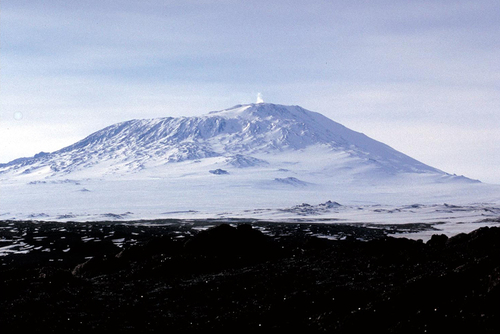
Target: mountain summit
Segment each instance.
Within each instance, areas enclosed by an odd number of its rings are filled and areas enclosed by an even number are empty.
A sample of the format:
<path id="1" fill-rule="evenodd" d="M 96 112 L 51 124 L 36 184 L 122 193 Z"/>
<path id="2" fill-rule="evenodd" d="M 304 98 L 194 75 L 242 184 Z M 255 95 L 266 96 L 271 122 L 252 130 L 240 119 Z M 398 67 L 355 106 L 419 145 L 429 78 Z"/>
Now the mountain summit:
<path id="1" fill-rule="evenodd" d="M 445 175 L 445 173 L 422 163 L 384 144 L 345 127 L 318 113 L 310 111 L 298 106 L 287 106 L 261 102 L 253 104 L 241 105 L 195 117 L 171 117 L 151 119 L 132 120 L 112 125 L 94 133 L 74 144 L 52 153 L 40 153 L 31 158 L 22 158 L 0 165 L 0 173 L 26 174 L 37 173 L 46 176 L 53 176 L 85 170 L 99 170 L 99 174 L 135 172 L 153 166 L 163 165 L 166 171 L 171 163 L 187 161 L 198 161 L 209 158 L 218 158 L 233 166 L 246 167 L 257 165 L 267 165 L 269 158 L 279 156 L 286 160 L 288 156 L 303 152 L 320 149 L 317 156 L 304 153 L 304 159 L 322 160 L 324 166 L 326 157 L 332 164 L 338 163 L 337 159 L 342 159 L 343 168 L 352 170 L 363 164 L 365 171 L 374 170 L 383 174 L 408 173 L 429 173 Z"/>

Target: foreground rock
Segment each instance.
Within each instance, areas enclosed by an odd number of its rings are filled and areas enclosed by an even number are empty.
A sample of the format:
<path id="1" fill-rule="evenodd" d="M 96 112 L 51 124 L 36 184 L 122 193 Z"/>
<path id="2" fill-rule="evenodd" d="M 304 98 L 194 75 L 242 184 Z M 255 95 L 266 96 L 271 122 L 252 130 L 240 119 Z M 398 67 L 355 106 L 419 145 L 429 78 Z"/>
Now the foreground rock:
<path id="1" fill-rule="evenodd" d="M 500 228 L 482 228 L 469 234 L 461 234 L 451 238 L 436 235 L 426 243 L 405 239 L 374 235 L 370 241 L 360 241 L 353 237 L 340 241 L 314 237 L 307 233 L 311 227 L 296 225 L 272 226 L 266 235 L 254 227 L 244 224 L 233 226 L 222 224 L 200 232 L 178 228 L 130 227 L 131 231 L 120 225 L 89 226 L 84 237 L 68 227 L 56 240 L 73 240 L 61 246 L 60 261 L 54 261 L 41 251 L 1 257 L 0 276 L 0 327 L 3 333 L 26 332 L 88 333 L 93 332 L 119 333 L 156 332 L 276 333 L 280 332 L 397 333 L 499 333 L 500 326 Z M 79 242 L 93 230 L 97 241 L 101 230 L 114 238 L 134 235 L 139 242 L 117 246 L 102 239 L 100 247 Z"/>

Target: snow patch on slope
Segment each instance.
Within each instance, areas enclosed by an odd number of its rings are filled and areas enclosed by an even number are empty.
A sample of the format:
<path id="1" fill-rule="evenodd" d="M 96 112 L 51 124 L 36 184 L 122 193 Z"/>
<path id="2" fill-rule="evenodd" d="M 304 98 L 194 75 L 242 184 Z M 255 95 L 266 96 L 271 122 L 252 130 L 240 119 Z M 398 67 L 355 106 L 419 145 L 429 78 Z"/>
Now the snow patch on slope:
<path id="1" fill-rule="evenodd" d="M 284 178 L 276 178 L 273 180 L 281 184 L 288 185 L 296 187 L 303 187 L 308 185 L 310 183 L 306 182 L 305 182 L 294 177 L 288 177 Z"/>
<path id="2" fill-rule="evenodd" d="M 226 160 L 227 163 L 235 167 L 239 168 L 243 168 L 261 166 L 265 166 L 270 164 L 267 161 L 249 156 L 242 155 L 240 154 L 236 154 L 236 155 L 228 157 Z"/>

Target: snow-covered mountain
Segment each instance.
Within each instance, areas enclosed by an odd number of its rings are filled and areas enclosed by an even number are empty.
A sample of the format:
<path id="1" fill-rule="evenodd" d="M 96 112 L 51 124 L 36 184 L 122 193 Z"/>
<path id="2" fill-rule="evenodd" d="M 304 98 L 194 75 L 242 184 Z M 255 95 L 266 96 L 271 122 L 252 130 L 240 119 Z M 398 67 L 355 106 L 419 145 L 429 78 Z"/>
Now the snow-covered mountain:
<path id="1" fill-rule="evenodd" d="M 435 169 L 362 134 L 351 130 L 319 114 L 299 107 L 259 103 L 239 106 L 195 117 L 165 118 L 129 121 L 109 126 L 72 145 L 51 153 L 41 153 L 29 158 L 22 158 L 0 165 L 0 219 L 77 220 L 172 218 L 235 218 L 277 220 L 302 219 L 366 222 L 452 221 L 459 224 L 495 218 L 500 207 L 477 203 L 500 203 L 500 187 L 484 184 Z M 442 203 L 471 204 L 464 209 Z"/>
<path id="2" fill-rule="evenodd" d="M 257 104 L 241 105 L 197 117 L 161 118 L 125 121 L 105 128 L 72 145 L 51 153 L 40 153 L 31 158 L 22 158 L 0 165 L 0 173 L 26 174 L 41 173 L 45 176 L 55 176 L 90 169 L 98 170 L 102 173 L 125 173 L 138 171 L 152 165 L 164 164 L 218 157 L 224 158 L 227 164 L 237 167 L 268 166 L 266 156 L 270 156 L 295 152 L 314 147 L 322 147 L 325 154 L 331 153 L 332 157 L 342 155 L 347 168 L 355 168 L 362 165 L 380 173 L 392 174 L 400 172 L 445 174 L 360 133 L 351 130 L 318 113 L 312 112 L 297 106 L 288 106 L 265 103 Z"/>

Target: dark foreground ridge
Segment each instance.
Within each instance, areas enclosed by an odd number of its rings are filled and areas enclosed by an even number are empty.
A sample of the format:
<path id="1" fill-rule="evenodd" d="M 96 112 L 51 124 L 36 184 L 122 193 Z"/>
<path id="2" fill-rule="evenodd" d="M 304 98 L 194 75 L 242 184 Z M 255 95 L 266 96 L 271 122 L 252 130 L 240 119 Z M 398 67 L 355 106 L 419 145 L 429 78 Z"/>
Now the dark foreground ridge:
<path id="1" fill-rule="evenodd" d="M 3 241 L 21 237 L 28 250 L 26 254 L 10 254 L 0 257 L 0 332 L 5 333 L 43 332 L 48 333 L 132 333 L 146 332 L 167 333 L 287 333 L 291 332 L 378 333 L 500 333 L 500 227 L 486 227 L 450 238 L 436 234 L 427 243 L 401 238 L 392 238 L 365 228 L 351 226 L 337 227 L 347 238 L 336 240 L 315 237 L 311 232 L 315 227 L 310 224 L 253 225 L 247 224 L 218 224 L 205 230 L 194 224 L 168 224 L 152 226 L 111 223 L 52 223 L 2 222 L 0 236 Z M 360 242 L 353 234 L 370 240 Z"/>

